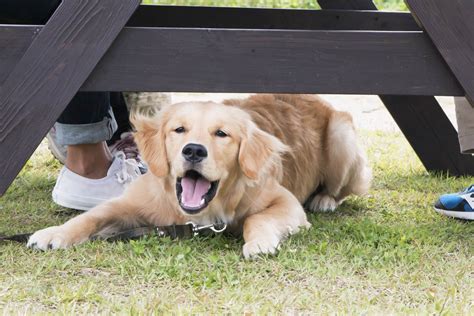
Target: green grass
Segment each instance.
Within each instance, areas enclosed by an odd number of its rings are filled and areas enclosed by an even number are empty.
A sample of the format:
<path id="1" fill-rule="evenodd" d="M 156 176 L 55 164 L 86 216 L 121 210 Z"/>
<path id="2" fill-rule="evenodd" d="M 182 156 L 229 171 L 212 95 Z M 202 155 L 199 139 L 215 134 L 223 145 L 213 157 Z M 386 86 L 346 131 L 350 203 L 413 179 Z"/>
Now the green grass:
<path id="1" fill-rule="evenodd" d="M 143 4 L 166 5 L 183 5 L 206 6 L 251 7 L 262 7 L 285 8 L 319 9 L 319 6 L 316 0 L 144 0 Z M 375 0 L 374 2 L 380 10 L 408 10 L 403 0 Z"/>
<path id="2" fill-rule="evenodd" d="M 334 214 L 310 214 L 313 227 L 308 231 L 290 238 L 277 256 L 249 262 L 241 258 L 242 241 L 231 237 L 201 238 L 184 241 L 156 240 L 152 238 L 128 243 L 93 242 L 63 251 L 39 252 L 26 249 L 23 245 L 8 243 L 0 245 L 0 310 L 7 314 L 51 313 L 58 314 L 87 313 L 119 314 L 206 313 L 216 314 L 229 313 L 282 313 L 395 314 L 423 314 L 466 315 L 474 313 L 474 223 L 459 221 L 440 216 L 433 211 L 432 204 L 440 193 L 455 191 L 474 182 L 472 178 L 458 178 L 428 175 L 402 136 L 378 132 L 361 132 L 376 177 L 368 197 L 348 199 Z M 49 198 L 60 166 L 42 145 L 29 162 L 8 192 L 0 201 L 0 231 L 7 233 L 30 231 L 66 221 L 72 214 L 59 211 Z"/>

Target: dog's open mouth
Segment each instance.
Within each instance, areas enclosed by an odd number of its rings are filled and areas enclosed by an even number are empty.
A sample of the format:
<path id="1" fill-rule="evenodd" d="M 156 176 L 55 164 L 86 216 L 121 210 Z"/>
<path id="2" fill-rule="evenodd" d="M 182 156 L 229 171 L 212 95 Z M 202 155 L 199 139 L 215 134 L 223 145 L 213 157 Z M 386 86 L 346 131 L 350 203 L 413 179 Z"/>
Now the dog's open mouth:
<path id="1" fill-rule="evenodd" d="M 193 214 L 199 213 L 202 209 L 206 208 L 210 201 L 215 197 L 219 181 L 209 181 L 198 172 L 194 170 L 190 170 L 181 178 L 177 178 L 176 187 L 177 196 L 180 206 L 186 213 Z"/>

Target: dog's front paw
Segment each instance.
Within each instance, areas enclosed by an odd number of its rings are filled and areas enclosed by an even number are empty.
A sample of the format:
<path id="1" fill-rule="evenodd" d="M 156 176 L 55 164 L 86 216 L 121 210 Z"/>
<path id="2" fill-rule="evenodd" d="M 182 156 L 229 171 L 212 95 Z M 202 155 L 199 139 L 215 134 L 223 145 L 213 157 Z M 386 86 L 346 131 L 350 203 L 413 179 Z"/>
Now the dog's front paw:
<path id="1" fill-rule="evenodd" d="M 332 196 L 325 194 L 317 194 L 313 199 L 309 205 L 309 210 L 313 212 L 319 212 L 317 211 L 323 212 L 334 211 L 340 203 L 337 202 Z"/>
<path id="2" fill-rule="evenodd" d="M 249 241 L 244 244 L 243 249 L 243 254 L 245 259 L 251 259 L 264 254 L 275 254 L 279 247 L 279 239 L 275 237 L 273 238 L 263 238 Z"/>
<path id="3" fill-rule="evenodd" d="M 73 239 L 62 226 L 53 226 L 48 228 L 40 230 L 34 233 L 28 240 L 27 247 L 35 249 L 43 250 L 54 249 L 64 249 L 81 242 Z"/>

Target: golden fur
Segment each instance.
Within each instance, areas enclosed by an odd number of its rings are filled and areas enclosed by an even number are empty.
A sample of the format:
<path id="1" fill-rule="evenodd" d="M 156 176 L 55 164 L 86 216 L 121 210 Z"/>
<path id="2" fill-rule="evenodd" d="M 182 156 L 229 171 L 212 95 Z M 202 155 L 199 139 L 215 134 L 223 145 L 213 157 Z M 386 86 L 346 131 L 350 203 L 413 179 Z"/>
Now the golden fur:
<path id="1" fill-rule="evenodd" d="M 310 211 L 333 210 L 349 194 L 364 194 L 369 188 L 371 176 L 363 151 L 358 147 L 351 116 L 347 113 L 334 110 L 331 106 L 318 97 L 303 95 L 256 95 L 244 100 L 229 100 L 221 104 L 210 102 L 191 102 L 172 105 L 164 108 L 152 118 L 137 115 L 131 118 L 137 131 L 135 138 L 150 171 L 133 182 L 121 197 L 109 201 L 59 226 L 51 227 L 37 232 L 30 238 L 29 245 L 40 249 L 63 248 L 84 242 L 94 235 L 107 233 L 115 230 L 147 224 L 158 225 L 183 224 L 191 220 L 197 224 L 207 224 L 223 220 L 233 231 L 242 232 L 245 241 L 243 252 L 246 259 L 262 253 L 274 253 L 280 243 L 287 235 L 295 233 L 302 227 L 310 227 L 301 204 L 311 197 L 307 204 Z M 217 194 L 207 207 L 197 214 L 191 215 L 182 210 L 177 200 L 175 189 L 177 178 L 183 177 L 188 167 L 182 153 L 183 147 L 190 143 L 196 143 L 206 147 L 209 156 L 199 164 L 199 172 L 210 181 L 219 181 Z M 217 130 L 225 131 L 227 137 L 216 137 Z M 182 127 L 185 132 L 177 133 L 177 127 Z M 318 194 L 311 196 L 319 187 Z"/>

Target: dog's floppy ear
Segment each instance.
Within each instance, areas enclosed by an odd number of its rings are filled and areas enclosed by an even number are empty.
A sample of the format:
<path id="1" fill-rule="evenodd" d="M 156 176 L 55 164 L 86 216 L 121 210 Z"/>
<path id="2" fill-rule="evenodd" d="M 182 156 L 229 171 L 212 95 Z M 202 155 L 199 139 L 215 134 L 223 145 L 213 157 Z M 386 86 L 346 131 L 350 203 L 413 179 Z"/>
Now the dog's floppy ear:
<path id="1" fill-rule="evenodd" d="M 132 113 L 130 116 L 130 120 L 135 128 L 134 138 L 141 154 L 147 164 L 150 171 L 157 177 L 164 177 L 168 175 L 169 171 L 169 166 L 167 156 L 165 142 L 164 123 L 163 115 L 160 113 L 154 114 L 151 118 L 140 113 Z"/>
<path id="2" fill-rule="evenodd" d="M 258 180 L 260 176 L 269 172 L 274 172 L 276 176 L 281 176 L 281 154 L 288 150 L 288 147 L 282 143 L 279 139 L 274 136 L 267 133 L 260 129 L 252 122 L 247 129 L 247 133 L 242 138 L 238 160 L 242 171 L 246 177 L 252 180 Z"/>

